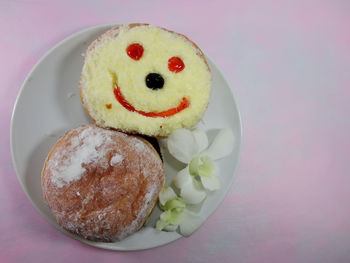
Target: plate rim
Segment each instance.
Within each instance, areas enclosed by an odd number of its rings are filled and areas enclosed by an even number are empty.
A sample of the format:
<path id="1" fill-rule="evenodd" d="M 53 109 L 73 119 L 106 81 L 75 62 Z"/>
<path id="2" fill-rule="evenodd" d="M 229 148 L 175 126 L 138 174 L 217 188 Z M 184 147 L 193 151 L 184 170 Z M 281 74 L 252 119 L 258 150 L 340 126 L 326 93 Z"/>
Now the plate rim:
<path id="1" fill-rule="evenodd" d="M 83 34 L 89 31 L 106 28 L 111 28 L 115 26 L 122 25 L 123 23 L 108 23 L 92 26 L 78 31 L 66 37 L 57 43 L 47 51 L 45 53 L 35 64 L 26 76 L 18 92 L 12 111 L 10 125 L 10 147 L 12 163 L 16 176 L 25 194 L 31 203 L 39 213 L 49 224 L 57 229 L 56 225 L 53 224 L 39 208 L 32 199 L 22 181 L 20 178 L 14 151 L 14 124 L 18 107 L 17 108 L 19 100 L 33 73 L 46 58 L 58 48 L 71 40 L 81 34 Z M 229 88 L 229 92 L 234 103 L 234 108 L 237 113 L 239 128 L 239 140 L 236 147 L 238 148 L 237 160 L 237 164 L 230 175 L 234 178 L 229 183 L 229 188 L 230 190 L 235 180 L 238 169 L 239 168 L 242 154 L 243 134 L 243 124 L 241 114 L 230 84 L 226 77 L 221 70 L 205 52 L 204 53 L 207 60 L 212 64 L 213 64 Z M 143 248 L 120 248 L 122 247 L 114 248 L 105 247 L 99 242 L 95 242 L 83 239 L 71 233 L 60 227 L 59 230 L 73 239 L 90 246 L 111 251 L 139 251 L 163 246 L 171 243 L 183 237 L 180 235 L 171 241 L 166 243 L 154 246 L 146 246 Z M 210 214 L 206 217 L 205 221 L 217 210 L 227 196 L 228 192 L 221 198 L 220 197 L 218 204 Z"/>

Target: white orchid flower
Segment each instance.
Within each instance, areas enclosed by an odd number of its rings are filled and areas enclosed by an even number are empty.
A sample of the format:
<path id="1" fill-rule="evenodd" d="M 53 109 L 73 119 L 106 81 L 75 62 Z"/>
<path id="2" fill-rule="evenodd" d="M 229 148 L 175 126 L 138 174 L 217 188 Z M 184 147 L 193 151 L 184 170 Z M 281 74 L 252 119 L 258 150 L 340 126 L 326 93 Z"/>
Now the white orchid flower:
<path id="1" fill-rule="evenodd" d="M 186 166 L 183 170 L 179 171 L 173 182 L 175 186 L 179 189 L 180 189 L 180 195 L 187 204 L 198 204 L 203 201 L 206 196 L 206 192 L 205 191 L 199 182 L 192 176 L 190 174 L 189 166 Z"/>
<path id="2" fill-rule="evenodd" d="M 168 150 L 171 155 L 181 162 L 188 165 L 177 174 L 173 181 L 174 185 L 179 189 L 180 198 L 171 187 L 164 187 L 159 194 L 159 207 L 164 210 L 156 224 L 157 231 L 176 231 L 179 227 L 180 233 L 184 236 L 188 236 L 198 229 L 204 219 L 188 209 L 187 205 L 196 205 L 200 203 L 205 199 L 207 194 L 206 190 L 213 191 L 219 189 L 221 185 L 218 175 L 219 175 L 218 167 L 214 161 L 222 158 L 230 154 L 233 148 L 234 142 L 233 132 L 229 129 L 221 129 L 208 148 L 208 138 L 205 132 L 199 129 L 190 130 L 186 129 L 175 130 L 168 138 L 167 143 Z"/>
<path id="3" fill-rule="evenodd" d="M 186 204 L 184 200 L 180 196 L 179 198 L 171 187 L 163 187 L 159 195 L 159 203 L 162 210 L 164 210 L 156 224 L 156 229 L 159 231 L 176 231 L 180 227 L 180 233 L 184 236 L 188 236 L 190 235 L 199 228 L 203 221 L 203 219 L 186 208 Z"/>
<path id="4" fill-rule="evenodd" d="M 219 189 L 221 184 L 220 184 L 218 168 L 214 161 L 222 158 L 230 154 L 232 151 L 234 143 L 234 137 L 232 131 L 229 129 L 221 129 L 208 148 L 208 139 L 206 133 L 198 128 L 193 130 L 182 129 L 176 130 L 168 137 L 167 146 L 168 144 L 168 150 L 175 158 L 181 162 L 189 165 L 189 169 L 185 169 L 179 172 L 174 181 L 175 185 L 180 189 L 182 198 L 184 197 L 183 192 L 188 197 L 190 192 L 197 197 L 195 198 L 199 203 L 204 199 L 202 189 L 204 188 L 211 191 Z M 196 178 L 200 178 L 200 181 L 203 187 L 200 187 Z M 199 195 L 203 197 L 200 201 Z M 191 203 L 195 202 L 193 198 Z"/>

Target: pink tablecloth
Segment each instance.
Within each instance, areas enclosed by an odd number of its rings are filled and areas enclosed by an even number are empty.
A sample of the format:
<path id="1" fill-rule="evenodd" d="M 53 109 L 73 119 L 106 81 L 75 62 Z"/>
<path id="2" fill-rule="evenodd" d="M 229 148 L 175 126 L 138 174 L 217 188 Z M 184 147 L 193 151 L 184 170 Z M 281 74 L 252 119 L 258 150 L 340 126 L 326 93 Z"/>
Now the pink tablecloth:
<path id="1" fill-rule="evenodd" d="M 183 1 L 84 1 L 46 1 L 42 0 L 10 1 L 0 1 L 0 72 L 1 77 L 0 96 L 0 262 L 210 262 L 350 262 L 350 211 L 348 203 L 350 196 L 350 102 L 350 5 L 348 1 Z M 190 36 L 217 64 L 228 78 L 242 114 L 244 139 L 242 160 L 233 187 L 220 207 L 194 235 L 159 248 L 136 252 L 113 252 L 90 247 L 69 238 L 51 226 L 35 209 L 27 199 L 16 177 L 11 160 L 9 139 L 11 114 L 17 94 L 25 77 L 38 60 L 55 44 L 71 34 L 90 26 L 105 23 L 136 22 L 157 24 Z"/>

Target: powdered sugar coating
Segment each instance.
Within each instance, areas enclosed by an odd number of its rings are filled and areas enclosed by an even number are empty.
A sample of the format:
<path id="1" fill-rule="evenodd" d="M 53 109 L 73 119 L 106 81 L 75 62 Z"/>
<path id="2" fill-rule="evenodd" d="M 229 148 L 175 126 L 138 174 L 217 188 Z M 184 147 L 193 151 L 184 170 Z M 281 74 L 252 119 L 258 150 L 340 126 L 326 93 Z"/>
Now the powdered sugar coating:
<path id="1" fill-rule="evenodd" d="M 72 137 L 69 144 L 64 151 L 56 151 L 48 163 L 48 167 L 52 172 L 51 181 L 59 187 L 62 187 L 66 184 L 81 178 L 86 171 L 86 168 L 82 165 L 87 164 L 97 165 L 97 163 L 104 167 L 108 167 L 108 163 L 106 163 L 105 155 L 109 149 L 106 146 L 111 143 L 111 138 L 109 137 L 110 131 L 101 129 L 99 132 L 94 132 L 92 126 L 82 130 L 76 137 Z M 71 153 L 70 158 L 63 158 L 67 153 Z"/>
<path id="2" fill-rule="evenodd" d="M 110 165 L 114 166 L 122 162 L 123 158 L 124 157 L 119 154 L 114 155 L 111 159 L 110 164 Z"/>
<path id="3" fill-rule="evenodd" d="M 159 157 L 153 148 L 141 138 L 110 130 L 103 129 L 93 125 L 79 127 L 71 131 L 59 140 L 46 160 L 42 175 L 42 185 L 44 197 L 51 209 L 57 220 L 64 228 L 85 238 L 92 240 L 111 241 L 120 240 L 135 232 L 140 228 L 153 207 L 164 181 L 163 166 Z"/>

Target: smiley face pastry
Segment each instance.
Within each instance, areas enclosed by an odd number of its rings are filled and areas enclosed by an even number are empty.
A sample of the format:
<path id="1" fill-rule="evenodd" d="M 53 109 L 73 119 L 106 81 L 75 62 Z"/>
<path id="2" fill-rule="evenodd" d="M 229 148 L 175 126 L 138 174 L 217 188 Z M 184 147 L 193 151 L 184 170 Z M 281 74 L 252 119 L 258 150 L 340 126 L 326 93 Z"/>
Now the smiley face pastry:
<path id="1" fill-rule="evenodd" d="M 118 25 L 102 35 L 90 45 L 85 55 L 85 60 L 80 81 L 80 94 L 83 105 L 87 113 L 99 126 L 110 127 L 129 133 L 137 133 L 152 136 L 169 136 L 175 129 L 192 127 L 200 120 L 208 105 L 211 87 L 211 73 L 205 57 L 199 48 L 185 36 L 152 25 L 142 24 Z"/>

